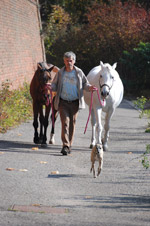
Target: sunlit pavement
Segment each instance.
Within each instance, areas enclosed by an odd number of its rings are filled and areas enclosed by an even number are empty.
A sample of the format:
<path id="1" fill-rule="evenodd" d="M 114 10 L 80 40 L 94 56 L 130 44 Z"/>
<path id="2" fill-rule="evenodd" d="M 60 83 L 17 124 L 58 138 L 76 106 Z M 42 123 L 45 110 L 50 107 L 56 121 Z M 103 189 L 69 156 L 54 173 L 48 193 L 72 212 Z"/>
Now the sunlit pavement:
<path id="1" fill-rule="evenodd" d="M 0 226 L 48 226 L 52 225 L 89 226 L 148 226 L 150 221 L 150 171 L 144 169 L 140 161 L 142 158 L 141 156 L 146 149 L 146 145 L 150 143 L 150 135 L 144 132 L 149 120 L 145 118 L 139 119 L 139 112 L 133 108 L 129 101 L 124 100 L 120 106 L 116 111 L 111 122 L 110 138 L 109 143 L 109 151 L 104 153 L 104 162 L 103 169 L 99 177 L 94 178 L 90 171 L 90 154 L 91 150 L 89 148 L 91 136 L 91 126 L 89 122 L 86 134 L 83 134 L 88 116 L 88 108 L 79 112 L 71 155 L 65 156 L 61 156 L 61 128 L 60 119 L 58 118 L 56 125 L 55 145 L 49 145 L 45 149 L 33 144 L 33 129 L 31 121 L 9 131 L 5 134 L 0 134 L 0 172 L 1 176 L 0 189 Z M 49 140 L 51 124 L 48 131 L 48 142 Z"/>

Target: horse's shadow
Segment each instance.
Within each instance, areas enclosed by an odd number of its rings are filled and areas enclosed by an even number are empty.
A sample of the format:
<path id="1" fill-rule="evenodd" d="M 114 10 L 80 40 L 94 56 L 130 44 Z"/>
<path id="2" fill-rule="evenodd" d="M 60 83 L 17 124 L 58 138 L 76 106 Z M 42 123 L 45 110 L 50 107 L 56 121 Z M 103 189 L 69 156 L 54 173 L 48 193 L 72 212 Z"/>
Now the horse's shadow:
<path id="1" fill-rule="evenodd" d="M 0 152 L 13 152 L 18 153 L 35 154 L 41 154 L 48 155 L 59 156 L 61 155 L 60 151 L 61 147 L 60 145 L 49 145 L 45 148 L 41 147 L 41 145 L 36 145 L 31 143 L 27 143 L 15 141 L 8 141 L 0 140 Z"/>
<path id="2" fill-rule="evenodd" d="M 60 151 L 62 147 L 61 145 L 47 145 L 47 147 L 45 148 L 41 147 L 41 145 L 40 144 L 26 143 L 18 141 L 12 141 L 0 140 L 0 152 L 10 152 L 32 154 L 40 154 L 49 155 L 58 156 L 63 155 L 60 152 Z M 78 152 L 82 151 L 83 152 L 87 152 L 92 151 L 88 148 L 84 148 L 75 146 L 73 149 L 73 151 Z"/>

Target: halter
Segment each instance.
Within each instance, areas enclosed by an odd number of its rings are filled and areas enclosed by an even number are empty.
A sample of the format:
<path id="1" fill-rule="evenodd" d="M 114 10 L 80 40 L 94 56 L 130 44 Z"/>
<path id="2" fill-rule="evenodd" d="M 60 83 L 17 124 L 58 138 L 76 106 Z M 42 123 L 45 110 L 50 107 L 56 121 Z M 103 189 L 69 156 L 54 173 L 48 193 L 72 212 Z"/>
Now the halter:
<path id="1" fill-rule="evenodd" d="M 53 99 L 52 95 L 53 97 L 52 90 L 50 84 L 45 84 L 45 85 L 40 87 L 40 89 L 42 93 L 42 94 L 46 95 L 46 101 L 45 105 L 48 106 L 50 104 L 51 104 L 52 112 L 52 124 L 54 128 L 54 113 L 53 102 L 52 103 Z M 48 90 L 50 93 L 50 94 L 49 96 L 48 94 Z M 49 97 L 50 96 L 50 99 Z"/>
<path id="2" fill-rule="evenodd" d="M 113 85 L 113 83 L 111 87 L 108 85 L 104 83 L 103 85 L 100 84 L 100 80 L 99 79 L 99 83 L 100 91 L 104 86 L 108 87 L 109 91 L 110 91 Z"/>
<path id="3" fill-rule="evenodd" d="M 107 86 L 110 93 L 110 91 L 113 85 L 113 82 L 111 86 L 110 86 L 105 83 L 102 85 L 100 83 L 100 78 L 99 80 L 99 84 L 100 90 L 105 86 Z M 113 80 L 114 82 L 114 79 Z"/>

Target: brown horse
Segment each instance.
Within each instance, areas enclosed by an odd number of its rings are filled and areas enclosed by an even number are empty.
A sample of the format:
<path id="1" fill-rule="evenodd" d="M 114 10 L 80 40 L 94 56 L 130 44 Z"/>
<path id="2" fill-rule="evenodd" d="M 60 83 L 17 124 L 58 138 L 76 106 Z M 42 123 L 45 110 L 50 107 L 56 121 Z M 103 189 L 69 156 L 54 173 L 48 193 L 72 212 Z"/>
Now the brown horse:
<path id="1" fill-rule="evenodd" d="M 45 62 L 41 62 L 37 64 L 37 69 L 32 79 L 30 86 L 30 93 L 33 100 L 33 115 L 34 119 L 33 120 L 34 134 L 34 138 L 33 140 L 35 144 L 37 144 L 41 143 L 41 146 L 47 146 L 46 142 L 47 140 L 47 130 L 49 119 L 48 121 L 51 108 L 52 107 L 54 119 L 53 120 L 51 132 L 51 138 L 53 138 L 49 143 L 53 143 L 54 142 L 54 126 L 57 116 L 57 112 L 54 108 L 54 97 L 53 99 L 54 93 L 52 93 L 50 88 L 50 84 L 53 80 L 59 68 L 53 65 L 46 64 Z M 38 125 L 40 121 L 40 131 L 38 135 Z M 51 102 L 52 100 L 52 104 L 51 106 Z M 45 113 L 44 115 L 44 111 L 45 109 Z M 43 131 L 44 128 L 44 133 Z"/>

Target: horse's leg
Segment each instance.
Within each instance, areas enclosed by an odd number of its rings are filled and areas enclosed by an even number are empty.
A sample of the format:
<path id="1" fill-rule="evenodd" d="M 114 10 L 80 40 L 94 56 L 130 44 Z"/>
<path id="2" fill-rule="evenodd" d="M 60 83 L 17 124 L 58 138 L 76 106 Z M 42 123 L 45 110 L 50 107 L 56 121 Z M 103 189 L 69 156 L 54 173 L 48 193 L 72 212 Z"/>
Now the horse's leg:
<path id="1" fill-rule="evenodd" d="M 43 123 L 44 127 L 44 133 L 42 142 L 41 146 L 44 147 L 48 146 L 47 145 L 46 140 L 47 142 L 47 135 L 48 121 L 50 110 L 50 104 L 47 106 L 45 106 L 45 115 Z"/>
<path id="2" fill-rule="evenodd" d="M 54 115 L 54 122 L 53 121 L 52 125 L 50 136 L 49 144 L 55 144 L 55 138 L 54 140 L 55 136 L 55 122 L 57 118 L 58 114 L 58 112 L 53 106 L 54 113 L 53 111 Z M 51 122 L 53 120 L 52 115 L 51 113 Z M 53 124 L 54 123 L 54 126 Z"/>
<path id="3" fill-rule="evenodd" d="M 39 115 L 40 127 L 40 131 L 39 142 L 42 143 L 43 139 L 43 132 L 44 120 L 43 109 L 43 105 L 40 105 L 39 111 Z"/>
<path id="4" fill-rule="evenodd" d="M 113 115 L 114 111 L 115 110 L 110 110 L 106 113 L 105 117 L 105 121 L 104 128 L 105 132 L 104 133 L 104 137 L 102 141 L 103 141 L 103 147 L 104 151 L 108 151 L 108 144 L 107 144 L 109 136 L 110 122 L 111 119 Z"/>
<path id="5" fill-rule="evenodd" d="M 91 119 L 92 133 L 91 141 L 90 148 L 93 148 L 95 146 L 96 142 L 96 120 L 93 108 L 91 111 Z"/>
<path id="6" fill-rule="evenodd" d="M 102 132 L 103 128 L 101 120 L 102 109 L 100 108 L 95 108 L 94 110 L 96 118 L 97 124 L 97 133 L 98 137 L 97 142 L 98 144 L 102 144 Z"/>
<path id="7" fill-rule="evenodd" d="M 33 140 L 35 144 L 38 144 L 39 143 L 38 130 L 38 107 L 37 103 L 33 101 L 33 118 L 34 116 L 33 122 L 34 132 L 34 136 Z"/>

